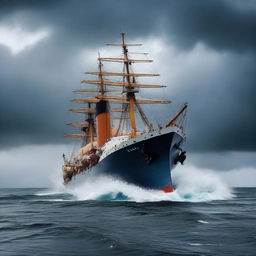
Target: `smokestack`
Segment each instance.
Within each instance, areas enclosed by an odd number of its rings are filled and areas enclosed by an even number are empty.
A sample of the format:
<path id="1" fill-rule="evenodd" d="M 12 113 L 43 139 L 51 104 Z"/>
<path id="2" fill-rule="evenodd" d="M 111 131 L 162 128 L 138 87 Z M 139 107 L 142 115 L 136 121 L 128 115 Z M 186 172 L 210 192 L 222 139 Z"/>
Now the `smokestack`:
<path id="1" fill-rule="evenodd" d="M 109 104 L 107 101 L 103 100 L 99 101 L 101 102 L 96 103 L 96 116 L 97 136 L 97 141 L 98 147 L 102 147 L 111 136 L 111 128 L 110 119 Z"/>

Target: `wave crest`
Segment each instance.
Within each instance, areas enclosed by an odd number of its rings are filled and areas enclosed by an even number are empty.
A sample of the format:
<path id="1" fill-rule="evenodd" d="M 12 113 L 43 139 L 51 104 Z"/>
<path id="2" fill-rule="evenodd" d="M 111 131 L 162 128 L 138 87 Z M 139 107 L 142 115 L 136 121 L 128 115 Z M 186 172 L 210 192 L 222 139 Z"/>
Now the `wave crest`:
<path id="1" fill-rule="evenodd" d="M 88 176 L 88 178 L 85 182 L 75 186 L 59 187 L 51 192 L 55 194 L 61 192 L 71 194 L 75 200 L 113 200 L 128 201 L 143 202 L 166 201 L 191 202 L 200 202 L 216 200 L 226 200 L 233 197 L 232 191 L 221 179 L 215 172 L 204 169 L 198 169 L 192 166 L 180 166 L 173 171 L 173 179 L 176 185 L 176 190 L 172 193 L 165 193 L 162 191 L 144 189 L 134 185 L 122 181 L 107 177 L 98 177 Z"/>

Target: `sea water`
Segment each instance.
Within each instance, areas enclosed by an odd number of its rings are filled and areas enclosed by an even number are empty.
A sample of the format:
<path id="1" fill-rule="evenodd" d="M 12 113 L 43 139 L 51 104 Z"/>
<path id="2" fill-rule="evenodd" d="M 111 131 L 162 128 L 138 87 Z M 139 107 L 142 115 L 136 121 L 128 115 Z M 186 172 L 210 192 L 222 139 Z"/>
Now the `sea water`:
<path id="1" fill-rule="evenodd" d="M 256 255 L 256 188 L 229 188 L 216 174 L 209 172 L 205 173 L 194 170 L 188 170 L 180 175 L 174 175 L 176 182 L 176 192 L 167 194 L 160 191 L 146 190 L 108 177 L 92 178 L 86 181 L 78 187 L 67 188 L 59 184 L 52 188 L 0 189 L 0 255 L 22 255 L 26 256 L 43 255 L 181 255 Z"/>

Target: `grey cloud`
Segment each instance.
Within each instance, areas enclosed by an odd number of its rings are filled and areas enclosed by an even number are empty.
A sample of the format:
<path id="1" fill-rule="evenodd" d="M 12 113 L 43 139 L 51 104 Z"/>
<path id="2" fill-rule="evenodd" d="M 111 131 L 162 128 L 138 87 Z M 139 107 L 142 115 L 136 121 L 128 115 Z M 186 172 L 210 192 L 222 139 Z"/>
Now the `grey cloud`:
<path id="1" fill-rule="evenodd" d="M 90 1 L 64 1 L 0 1 L 2 17 L 21 12 L 20 18 L 28 26 L 32 27 L 41 24 L 53 25 L 61 38 L 67 40 L 75 44 L 81 44 L 88 43 L 95 44 L 99 38 L 109 40 L 114 38 L 116 34 L 123 30 L 133 36 L 161 33 L 167 34 L 181 47 L 193 47 L 196 43 L 200 41 L 214 48 L 222 50 L 236 50 L 240 51 L 255 50 L 256 37 L 254 32 L 256 28 L 256 9 L 241 8 L 233 1 L 212 0 L 206 1 L 202 0 L 192 1 L 187 0 L 179 1 L 169 1 L 165 0 L 161 1 L 152 0 L 146 1 L 119 1 L 115 0 L 103 1 L 98 0 Z M 243 1 L 243 5 L 250 5 L 251 1 Z M 22 11 L 25 15 L 22 18 Z"/>
<path id="2" fill-rule="evenodd" d="M 255 132 L 256 122 L 255 115 L 256 103 L 254 98 L 256 94 L 255 81 L 256 79 L 255 56 L 248 56 L 244 58 L 239 55 L 232 55 L 223 59 L 223 62 L 217 70 L 214 70 L 208 74 L 208 77 L 196 79 L 191 81 L 188 77 L 186 90 L 181 89 L 178 94 L 178 98 L 189 101 L 191 110 L 189 116 L 190 135 L 188 141 L 188 145 L 195 151 L 214 150 L 212 151 L 231 150 L 238 150 L 255 151 L 256 134 Z"/>
<path id="3" fill-rule="evenodd" d="M 188 147 L 193 151 L 256 150 L 255 125 L 255 66 L 255 48 L 256 38 L 255 34 L 256 20 L 255 9 L 242 9 L 228 1 L 83 1 L 0 1 L 1 24 L 19 24 L 30 31 L 42 28 L 49 28 L 53 31 L 51 36 L 30 49 L 23 52 L 13 57 L 5 47 L 0 47 L 0 66 L 1 88 L 0 115 L 1 129 L 0 134 L 1 146 L 14 146 L 18 144 L 41 143 L 58 143 L 62 141 L 61 136 L 68 131 L 63 124 L 78 118 L 67 114 L 66 109 L 70 107 L 70 92 L 79 86 L 79 81 L 83 70 L 88 70 L 90 63 L 78 61 L 78 55 L 82 48 L 100 47 L 106 42 L 117 42 L 120 31 L 125 31 L 131 39 L 136 37 L 145 38 L 149 36 L 167 38 L 169 43 L 174 44 L 178 52 L 188 52 L 199 42 L 219 53 L 223 53 L 226 57 L 219 67 L 205 76 L 200 68 L 191 70 L 176 82 L 182 85 L 174 94 L 170 91 L 167 92 L 181 102 L 188 101 L 190 105 L 188 120 Z"/>
<path id="4" fill-rule="evenodd" d="M 190 164 L 199 168 L 208 168 L 214 170 L 221 171 L 225 171 L 238 170 L 244 168 L 250 168 L 255 169 L 256 167 L 256 153 L 254 152 L 248 152 L 244 151 L 244 152 L 231 151 L 229 152 L 219 152 L 193 153 L 189 154 L 189 156 L 187 160 L 187 164 Z"/>

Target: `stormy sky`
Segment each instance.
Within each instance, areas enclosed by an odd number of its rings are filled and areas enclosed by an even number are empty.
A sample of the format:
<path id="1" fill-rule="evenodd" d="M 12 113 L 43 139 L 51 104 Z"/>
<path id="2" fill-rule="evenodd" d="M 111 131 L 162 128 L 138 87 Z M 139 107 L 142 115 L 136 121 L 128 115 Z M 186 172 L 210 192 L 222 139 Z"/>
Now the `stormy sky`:
<path id="1" fill-rule="evenodd" d="M 82 88 L 80 81 L 86 77 L 82 72 L 93 71 L 97 68 L 96 58 L 99 50 L 105 57 L 117 53 L 104 44 L 120 41 L 120 32 L 126 32 L 128 42 L 143 43 L 142 51 L 149 52 L 149 58 L 156 60 L 151 64 L 138 64 L 134 70 L 161 73 L 160 77 L 151 81 L 169 86 L 161 92 L 151 89 L 142 95 L 151 98 L 157 97 L 171 99 L 173 103 L 169 106 L 145 107 L 151 121 L 158 122 L 167 122 L 184 102 L 188 102 L 189 106 L 186 129 L 187 133 L 187 149 L 191 156 L 189 162 L 199 167 L 226 170 L 251 168 L 251 177 L 255 178 L 256 156 L 256 101 L 256 2 L 247 0 L 201 0 L 121 1 L 116 0 L 100 1 L 60 0 L 50 1 L 42 0 L 18 1 L 0 1 L 0 125 L 0 164 L 2 179 L 0 186 L 15 185 L 16 180 L 12 183 L 7 181 L 22 171 L 33 178 L 36 175 L 24 170 L 38 169 L 37 173 L 51 173 L 53 168 L 57 168 L 62 150 L 71 147 L 61 136 L 71 130 L 63 124 L 79 119 L 65 110 L 76 106 L 70 102 L 73 96 L 70 91 Z M 46 164 L 37 166 L 40 157 L 47 159 L 54 158 L 59 159 L 49 161 L 49 169 Z M 7 169 L 17 170 L 8 173 Z M 15 155 L 19 163 L 15 163 Z"/>

